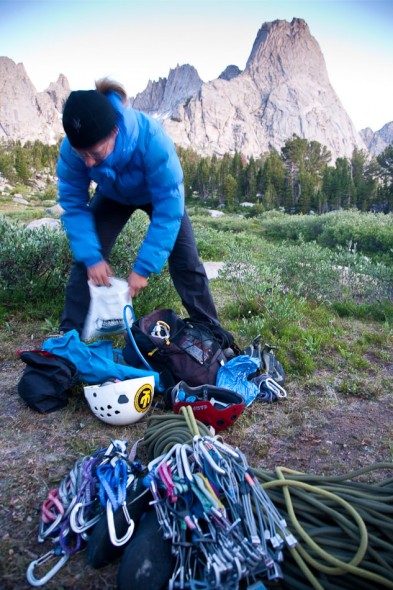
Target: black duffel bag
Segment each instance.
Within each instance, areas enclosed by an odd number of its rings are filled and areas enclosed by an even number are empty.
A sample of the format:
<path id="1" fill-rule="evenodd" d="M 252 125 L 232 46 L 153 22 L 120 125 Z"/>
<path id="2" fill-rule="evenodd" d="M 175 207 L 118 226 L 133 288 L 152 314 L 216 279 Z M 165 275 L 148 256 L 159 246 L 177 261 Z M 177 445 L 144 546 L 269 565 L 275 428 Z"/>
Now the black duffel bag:
<path id="1" fill-rule="evenodd" d="M 27 364 L 17 387 L 19 394 L 29 407 L 41 413 L 47 413 L 55 411 L 66 406 L 68 402 L 68 391 L 78 380 L 78 372 L 74 364 L 67 359 L 42 350 L 33 350 L 29 351 L 18 351 L 21 360 Z"/>
<path id="2" fill-rule="evenodd" d="M 216 326 L 201 322 L 192 320 L 188 318 L 183 320 L 171 309 L 160 309 L 152 312 L 135 321 L 125 336 L 126 345 L 123 351 L 123 357 L 128 364 L 136 366 L 138 362 L 137 347 L 152 369 L 160 373 L 164 378 L 165 386 L 169 387 L 182 380 L 191 386 L 207 384 L 215 385 L 218 370 L 227 360 L 223 352 L 222 343 L 216 334 L 221 330 L 229 340 L 230 334 Z"/>

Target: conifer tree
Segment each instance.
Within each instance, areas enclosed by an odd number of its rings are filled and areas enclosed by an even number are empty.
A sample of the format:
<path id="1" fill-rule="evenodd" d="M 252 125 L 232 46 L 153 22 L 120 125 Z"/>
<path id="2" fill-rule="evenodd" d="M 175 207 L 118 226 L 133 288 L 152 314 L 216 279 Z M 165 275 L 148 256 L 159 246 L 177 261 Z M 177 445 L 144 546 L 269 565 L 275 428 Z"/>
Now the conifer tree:
<path id="1" fill-rule="evenodd" d="M 235 199 L 238 187 L 236 179 L 230 174 L 228 174 L 225 180 L 224 188 L 225 204 L 229 211 L 234 211 Z"/>
<path id="2" fill-rule="evenodd" d="M 29 163 L 27 158 L 26 151 L 19 145 L 17 145 L 15 153 L 15 161 L 14 165 L 18 181 L 19 181 L 25 184 L 29 181 L 30 177 L 30 170 Z"/>

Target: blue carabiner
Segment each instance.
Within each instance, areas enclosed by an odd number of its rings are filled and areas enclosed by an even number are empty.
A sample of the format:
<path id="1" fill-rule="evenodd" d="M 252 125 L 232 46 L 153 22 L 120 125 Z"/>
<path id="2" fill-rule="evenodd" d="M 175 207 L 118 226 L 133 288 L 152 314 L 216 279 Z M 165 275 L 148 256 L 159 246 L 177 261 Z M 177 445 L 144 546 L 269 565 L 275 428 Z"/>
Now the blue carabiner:
<path id="1" fill-rule="evenodd" d="M 63 551 L 63 550 L 59 545 L 57 547 L 36 560 L 32 561 L 28 567 L 26 574 L 26 578 L 29 584 L 35 587 L 39 587 L 45 585 L 61 568 L 66 563 L 69 558 L 69 555 Z M 34 573 L 35 568 L 43 564 L 48 561 L 53 557 L 57 557 L 60 556 L 60 558 L 49 571 L 40 578 L 37 578 Z"/>

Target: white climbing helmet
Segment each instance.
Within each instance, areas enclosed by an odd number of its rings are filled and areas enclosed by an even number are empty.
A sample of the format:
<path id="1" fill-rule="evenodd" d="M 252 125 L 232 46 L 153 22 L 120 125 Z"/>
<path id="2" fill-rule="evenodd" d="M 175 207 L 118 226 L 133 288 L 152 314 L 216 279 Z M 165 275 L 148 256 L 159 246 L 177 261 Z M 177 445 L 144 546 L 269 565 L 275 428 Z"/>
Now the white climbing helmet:
<path id="1" fill-rule="evenodd" d="M 109 424 L 121 426 L 135 423 L 143 417 L 151 405 L 154 392 L 154 375 L 120 381 L 110 381 L 102 384 L 92 385 L 84 387 L 84 394 L 90 408 L 97 418 Z"/>

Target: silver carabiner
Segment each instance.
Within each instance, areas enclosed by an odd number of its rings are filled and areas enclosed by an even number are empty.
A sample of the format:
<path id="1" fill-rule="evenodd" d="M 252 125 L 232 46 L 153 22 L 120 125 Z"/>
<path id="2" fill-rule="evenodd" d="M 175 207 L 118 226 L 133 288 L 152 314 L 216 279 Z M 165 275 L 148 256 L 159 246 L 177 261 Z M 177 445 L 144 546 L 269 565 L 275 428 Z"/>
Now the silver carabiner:
<path id="1" fill-rule="evenodd" d="M 150 461 L 147 466 L 148 467 L 148 471 L 150 472 L 154 469 L 153 468 L 157 469 L 162 463 L 167 462 L 170 466 L 171 462 L 171 457 L 176 454 L 178 447 L 182 447 L 180 443 L 175 443 L 167 453 L 165 453 Z"/>
<path id="2" fill-rule="evenodd" d="M 84 506 L 82 502 L 78 502 L 73 508 L 70 514 L 69 519 L 71 529 L 76 533 L 83 533 L 90 528 L 100 520 L 102 513 L 98 514 L 88 521 L 81 521 L 79 518 L 79 513 Z"/>
<path id="3" fill-rule="evenodd" d="M 193 439 L 194 450 L 196 445 L 197 452 L 200 451 L 200 452 L 212 468 L 218 473 L 222 475 L 226 475 L 226 471 L 217 464 L 212 457 L 207 449 L 204 444 L 204 439 L 199 435 L 195 435 Z M 217 450 L 215 449 L 216 453 L 219 454 Z"/>
<path id="4" fill-rule="evenodd" d="M 181 445 L 180 453 L 180 457 L 185 476 L 189 482 L 193 482 L 193 475 L 191 471 L 190 465 L 187 454 L 188 451 L 190 455 L 193 454 L 193 449 L 190 445 L 186 444 L 182 444 L 184 445 Z"/>
<path id="5" fill-rule="evenodd" d="M 67 554 L 58 546 L 41 557 L 36 560 L 32 561 L 28 567 L 26 574 L 26 578 L 29 584 L 35 587 L 39 587 L 45 585 L 61 568 L 66 563 L 70 556 Z M 60 554 L 60 558 L 56 564 L 45 574 L 41 578 L 37 578 L 34 572 L 35 568 L 40 566 L 55 556 L 59 556 Z"/>
<path id="6" fill-rule="evenodd" d="M 117 536 L 114 520 L 113 509 L 112 505 L 109 499 L 107 501 L 107 516 L 108 530 L 111 542 L 115 546 L 121 546 L 125 544 L 131 537 L 133 533 L 135 525 L 129 514 L 127 507 L 126 502 L 123 502 L 122 507 L 123 513 L 126 521 L 129 526 L 128 527 L 127 531 L 123 537 L 119 538 Z"/>
<path id="7" fill-rule="evenodd" d="M 265 382 L 269 387 L 271 391 L 275 394 L 277 398 L 285 398 L 287 397 L 287 393 L 285 389 L 280 386 L 273 378 L 269 377 L 267 377 Z"/>
<path id="8" fill-rule="evenodd" d="M 43 542 L 45 541 L 46 537 L 50 536 L 58 527 L 60 524 L 62 520 L 64 515 L 62 514 L 58 514 L 54 521 L 47 527 L 45 529 L 45 524 L 42 519 L 40 520 L 39 527 L 38 542 L 42 543 Z"/>
<path id="9" fill-rule="evenodd" d="M 217 437 L 212 438 L 214 437 L 205 436 L 203 440 L 206 440 L 223 452 L 230 455 L 233 458 L 238 459 L 239 455 L 235 449 L 226 443 L 222 442 L 219 441 Z"/>

